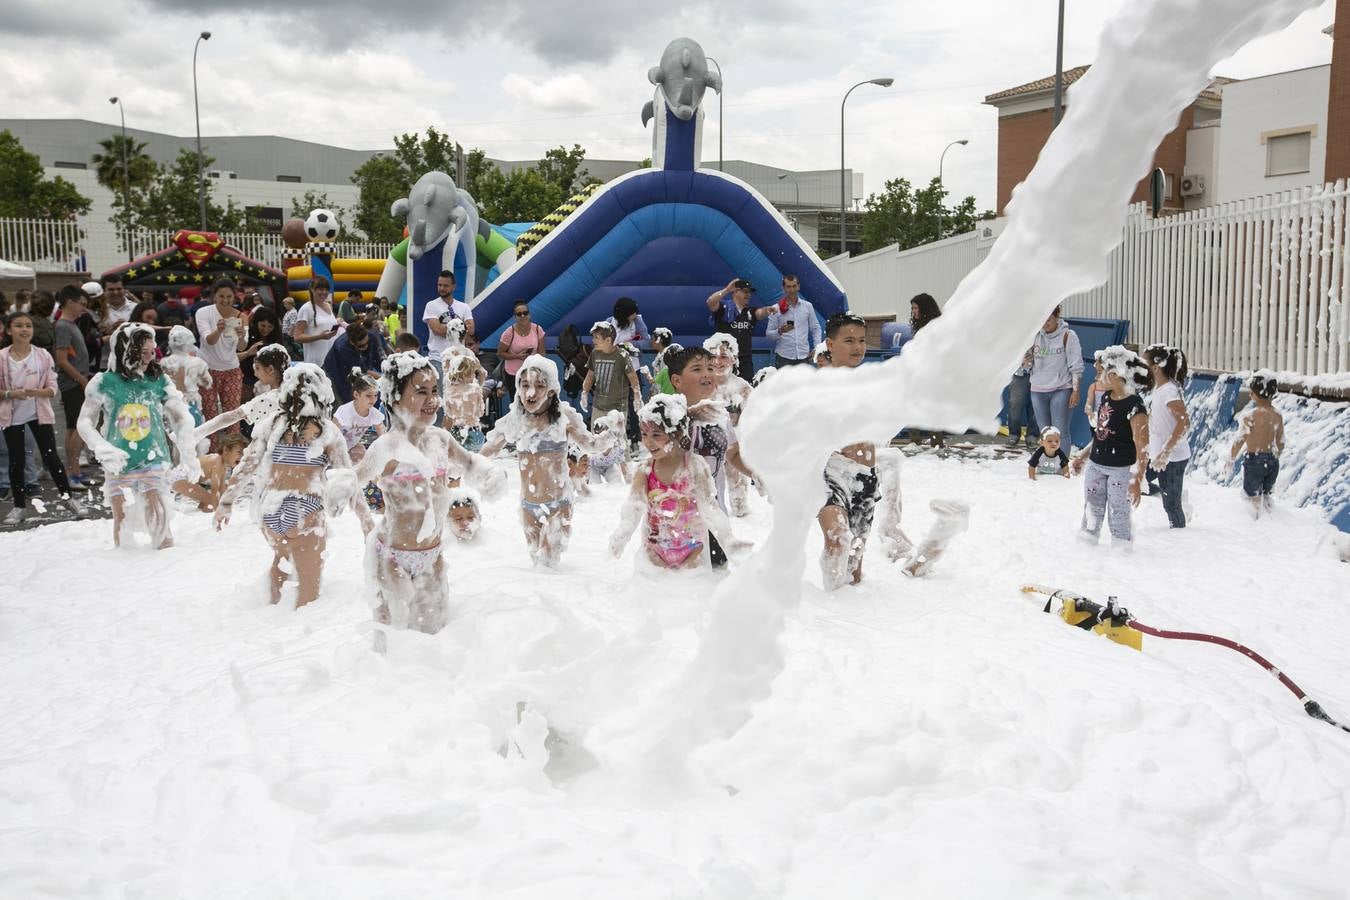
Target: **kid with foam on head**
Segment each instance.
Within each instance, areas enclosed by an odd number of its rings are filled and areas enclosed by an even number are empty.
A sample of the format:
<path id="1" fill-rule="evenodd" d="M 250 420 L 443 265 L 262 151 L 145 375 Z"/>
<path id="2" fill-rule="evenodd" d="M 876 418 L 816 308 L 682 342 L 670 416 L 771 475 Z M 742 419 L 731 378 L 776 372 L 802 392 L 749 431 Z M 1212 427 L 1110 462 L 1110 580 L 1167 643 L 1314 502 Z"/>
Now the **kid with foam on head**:
<path id="1" fill-rule="evenodd" d="M 556 568 L 569 540 L 572 510 L 572 491 L 567 462 L 569 444 L 574 444 L 582 450 L 594 454 L 604 451 L 615 440 L 622 441 L 623 433 L 619 431 L 603 441 L 589 432 L 578 413 L 560 400 L 560 385 L 556 365 L 546 357 L 534 354 L 524 361 L 516 376 L 516 392 L 507 414 L 498 421 L 488 436 L 481 455 L 490 457 L 501 451 L 507 443 L 515 444 L 521 476 L 521 521 L 530 555 L 535 564 Z"/>
<path id="2" fill-rule="evenodd" d="M 225 412 L 198 426 L 195 432 L 195 439 L 199 442 L 234 423 L 244 421 L 251 429 L 266 428 L 269 420 L 276 414 L 278 407 L 278 392 L 285 372 L 292 362 L 288 352 L 282 345 L 273 344 L 264 347 L 253 357 L 252 364 L 256 378 L 253 397 L 235 409 Z"/>
<path id="3" fill-rule="evenodd" d="M 1189 372 L 1185 357 L 1180 349 L 1160 344 L 1147 347 L 1142 356 L 1149 369 L 1153 384 L 1147 402 L 1149 428 L 1148 451 L 1150 471 L 1156 474 L 1161 493 L 1162 503 L 1172 528 L 1184 528 L 1189 515 L 1183 483 L 1187 463 L 1192 453 L 1187 437 L 1190 421 L 1181 391 L 1188 379 Z"/>
<path id="4" fill-rule="evenodd" d="M 1075 474 L 1083 471 L 1086 464 L 1085 499 L 1081 537 L 1087 543 L 1096 544 L 1099 539 L 1103 518 L 1107 518 L 1114 544 L 1126 549 L 1132 546 L 1133 537 L 1131 509 L 1138 505 L 1147 457 L 1148 433 L 1148 415 L 1137 393 L 1151 384 L 1147 366 L 1135 353 L 1118 344 L 1102 351 L 1098 359 L 1102 368 L 1099 384 L 1102 394 L 1093 426 L 1093 440 L 1072 460 L 1071 467 Z"/>
<path id="5" fill-rule="evenodd" d="M 349 454 L 354 464 L 362 459 L 368 447 L 385 432 L 384 413 L 375 406 L 378 396 L 378 383 L 359 367 L 353 367 L 348 374 L 348 382 L 352 396 L 352 400 L 338 407 L 334 414 L 334 418 L 343 436 Z"/>
<path id="6" fill-rule="evenodd" d="M 481 458 L 466 452 L 445 430 L 434 425 L 441 406 L 439 379 L 430 359 L 411 351 L 393 354 L 383 359 L 379 387 L 382 402 L 390 417 L 390 430 L 374 441 L 356 468 L 356 483 L 376 482 L 383 497 L 383 516 L 367 538 L 365 569 L 376 621 L 387 626 L 433 634 L 442 629 L 449 619 L 449 589 L 442 556 L 442 534 L 451 517 L 452 488 L 448 485 L 452 466 L 490 499 L 500 494 L 505 486 L 505 474 Z M 376 639 L 377 650 L 384 647 L 386 636 L 381 632 Z"/>
<path id="7" fill-rule="evenodd" d="M 297 608 L 318 599 L 327 534 L 327 517 L 339 515 L 355 494 L 356 484 L 344 437 L 327 414 L 334 400 L 330 382 L 319 365 L 304 362 L 288 368 L 276 396 L 277 413 L 258 427 L 241 463 L 235 468 L 213 517 L 218 530 L 229 523 L 234 502 L 249 486 L 253 487 L 253 516 L 274 555 L 270 571 L 270 603 L 277 604 L 290 573 L 294 572 L 298 581 Z"/>
<path id="8" fill-rule="evenodd" d="M 1282 415 L 1271 404 L 1277 390 L 1277 380 L 1271 372 L 1262 371 L 1253 375 L 1247 383 L 1252 403 L 1240 416 L 1240 432 L 1229 453 L 1234 462 L 1243 452 L 1247 453 L 1243 462 L 1243 490 L 1249 505 L 1249 511 L 1253 519 L 1259 518 L 1262 512 L 1270 513 L 1273 509 L 1273 491 L 1279 470 L 1279 457 L 1284 447 L 1284 425 Z"/>
<path id="9" fill-rule="evenodd" d="M 624 483 L 631 481 L 632 475 L 624 445 L 624 412 L 619 410 L 611 410 L 592 424 L 592 432 L 598 442 L 607 445 L 608 449 L 590 456 L 588 464 L 588 472 L 600 483 L 608 483 L 611 474 L 617 474 Z"/>
<path id="10" fill-rule="evenodd" d="M 442 369 L 445 381 L 444 398 L 444 425 L 461 445 L 472 454 L 482 449 L 485 439 L 481 423 L 486 407 L 483 387 L 488 375 L 476 357 L 463 346 L 453 346 L 442 354 Z"/>
<path id="11" fill-rule="evenodd" d="M 581 408 L 586 411 L 592 388 L 595 392 L 594 405 L 590 411 L 592 425 L 612 409 L 624 412 L 626 429 L 627 398 L 631 395 L 637 408 L 642 405 L 638 379 L 629 354 L 615 345 L 615 327 L 607 322 L 595 322 L 591 330 L 593 345 L 588 372 L 584 380 L 580 400 Z"/>
<path id="12" fill-rule="evenodd" d="M 451 488 L 448 521 L 449 528 L 457 541 L 464 542 L 472 541 L 476 536 L 482 521 L 479 505 L 479 497 L 476 491 L 463 487 Z"/>
<path id="13" fill-rule="evenodd" d="M 170 489 L 166 476 L 172 465 L 170 437 L 183 462 L 183 472 L 190 481 L 200 477 L 192 419 L 181 394 L 155 360 L 156 346 L 153 328 L 139 323 L 128 323 L 113 332 L 109 371 L 96 374 L 88 383 L 77 427 L 80 435 L 105 471 L 104 491 L 112 509 L 114 544 L 119 546 L 128 505 L 144 513 L 144 522 L 150 533 L 152 546 L 158 549 L 172 545 L 165 495 Z"/>
<path id="14" fill-rule="evenodd" d="M 182 393 L 196 425 L 203 425 L 202 402 L 202 390 L 211 390 L 212 382 L 210 370 L 206 362 L 196 355 L 197 344 L 193 332 L 181 325 L 175 325 L 170 329 L 167 341 L 169 352 L 160 362 L 162 368 Z"/>
<path id="15" fill-rule="evenodd" d="M 717 333 L 705 340 L 703 347 L 712 355 L 717 383 L 717 389 L 713 398 L 724 404 L 733 427 L 739 426 L 740 414 L 751 393 L 751 385 L 737 374 L 739 348 L 735 338 L 726 333 Z M 749 479 L 740 471 L 734 468 L 727 472 L 727 486 L 729 498 L 729 510 L 732 516 L 743 517 L 749 514 L 748 495 Z"/>
<path id="16" fill-rule="evenodd" d="M 1070 476 L 1069 459 L 1067 452 L 1062 448 L 1060 431 L 1052 425 L 1047 425 L 1041 429 L 1038 449 L 1032 453 L 1028 461 L 1028 477 L 1035 481 L 1039 472 L 1044 471 L 1048 474 L 1058 474 L 1066 478 Z"/>
<path id="17" fill-rule="evenodd" d="M 690 423 L 686 403 L 682 395 L 657 395 L 638 412 L 643 444 L 652 455 L 638 468 L 629 497 L 623 507 L 621 521 L 609 544 L 612 556 L 619 557 L 645 514 L 646 522 L 645 557 L 654 567 L 674 569 L 711 568 L 710 554 L 706 552 L 709 527 L 719 536 L 722 546 L 736 549 L 745 545 L 732 536 L 730 522 L 716 501 L 712 476 L 703 458 L 691 451 Z"/>

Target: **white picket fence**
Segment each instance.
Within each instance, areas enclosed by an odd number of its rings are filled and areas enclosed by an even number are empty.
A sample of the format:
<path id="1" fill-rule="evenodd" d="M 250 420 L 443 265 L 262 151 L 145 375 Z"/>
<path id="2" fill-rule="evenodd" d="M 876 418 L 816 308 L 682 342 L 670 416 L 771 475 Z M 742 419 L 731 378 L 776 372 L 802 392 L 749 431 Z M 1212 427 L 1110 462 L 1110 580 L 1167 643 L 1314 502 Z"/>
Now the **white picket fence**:
<path id="1" fill-rule="evenodd" d="M 1350 191 L 1345 181 L 1227 203 L 1154 220 L 1143 203 L 1130 207 L 1121 242 L 1112 255 L 1110 276 L 1103 285 L 1065 301 L 1067 315 L 1130 319 L 1132 340 L 1142 345 L 1162 341 L 1185 348 L 1192 366 L 1231 371 L 1260 368 L 1314 375 L 1350 372 L 1350 230 L 1347 226 Z"/>
<path id="2" fill-rule="evenodd" d="M 174 231 L 139 228 L 127 230 L 91 221 L 0 218 L 0 258 L 44 271 L 100 273 L 119 264 L 165 248 L 170 244 Z M 283 261 L 284 242 L 277 234 L 239 234 L 221 233 L 225 242 L 252 258 L 279 268 Z M 339 240 L 337 244 L 337 255 L 342 258 L 385 259 L 395 246 L 389 243 Z"/>

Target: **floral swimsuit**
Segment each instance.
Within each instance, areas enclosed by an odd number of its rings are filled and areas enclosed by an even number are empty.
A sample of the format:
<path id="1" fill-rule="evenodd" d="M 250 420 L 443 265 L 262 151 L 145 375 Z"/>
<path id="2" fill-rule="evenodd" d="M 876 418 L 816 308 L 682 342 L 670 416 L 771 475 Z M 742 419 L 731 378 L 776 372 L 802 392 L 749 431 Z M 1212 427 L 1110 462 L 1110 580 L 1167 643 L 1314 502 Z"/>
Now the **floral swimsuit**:
<path id="1" fill-rule="evenodd" d="M 671 569 L 680 566 L 704 544 L 696 537 L 703 529 L 697 502 L 687 470 L 683 470 L 673 482 L 668 484 L 660 481 L 652 465 L 647 475 L 648 547 Z"/>

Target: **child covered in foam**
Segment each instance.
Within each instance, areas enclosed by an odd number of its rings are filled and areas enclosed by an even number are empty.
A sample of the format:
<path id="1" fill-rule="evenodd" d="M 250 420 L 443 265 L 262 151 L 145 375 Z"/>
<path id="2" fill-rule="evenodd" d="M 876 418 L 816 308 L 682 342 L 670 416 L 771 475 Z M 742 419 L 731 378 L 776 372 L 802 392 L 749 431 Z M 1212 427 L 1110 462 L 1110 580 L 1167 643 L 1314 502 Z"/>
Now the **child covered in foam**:
<path id="1" fill-rule="evenodd" d="M 1041 429 L 1038 447 L 1028 459 L 1028 478 L 1036 481 L 1038 474 L 1057 474 L 1066 478 L 1070 476 L 1068 453 L 1062 448 L 1060 432 L 1055 426 L 1047 425 Z"/>
<path id="2" fill-rule="evenodd" d="M 751 385 L 736 372 L 740 349 L 736 340 L 731 334 L 717 333 L 705 340 L 703 346 L 712 355 L 717 386 L 714 398 L 724 404 L 733 428 L 739 425 L 741 413 L 751 394 Z M 749 514 L 748 489 L 751 480 L 740 470 L 733 468 L 727 474 L 726 481 L 730 514 L 737 517 L 743 517 Z"/>
<path id="3" fill-rule="evenodd" d="M 645 558 L 654 566 L 671 569 L 711 568 L 711 555 L 707 550 L 709 528 L 716 534 L 722 546 L 730 550 L 749 546 L 733 537 L 729 520 L 718 504 L 712 475 L 703 458 L 691 451 L 691 425 L 684 396 L 676 395 L 656 395 L 640 411 L 638 417 L 643 443 L 651 457 L 639 466 L 618 527 L 610 541 L 610 553 L 618 558 L 645 516 Z"/>
<path id="4" fill-rule="evenodd" d="M 622 433 L 601 439 L 591 434 L 578 413 L 559 399 L 560 385 L 556 365 L 546 357 L 534 354 L 523 362 L 516 376 L 516 391 L 510 409 L 493 427 L 481 452 L 484 457 L 493 457 L 509 443 L 515 445 L 521 476 L 521 522 L 530 555 L 535 564 L 556 568 L 570 538 L 573 491 L 567 461 L 569 445 L 573 444 L 593 457 L 609 449 L 613 440 L 622 441 Z"/>
<path id="5" fill-rule="evenodd" d="M 480 423 L 486 410 L 484 391 L 487 373 L 474 355 L 462 345 L 453 345 L 441 355 L 445 383 L 444 392 L 444 425 L 461 445 L 471 453 L 478 453 L 486 440 Z"/>
<path id="6" fill-rule="evenodd" d="M 203 422 L 201 390 L 210 388 L 212 384 L 209 367 L 206 362 L 196 355 L 197 344 L 193 332 L 181 325 L 175 325 L 169 330 L 168 343 L 169 354 L 160 361 L 161 368 L 172 380 L 183 396 L 195 425 L 200 426 Z"/>

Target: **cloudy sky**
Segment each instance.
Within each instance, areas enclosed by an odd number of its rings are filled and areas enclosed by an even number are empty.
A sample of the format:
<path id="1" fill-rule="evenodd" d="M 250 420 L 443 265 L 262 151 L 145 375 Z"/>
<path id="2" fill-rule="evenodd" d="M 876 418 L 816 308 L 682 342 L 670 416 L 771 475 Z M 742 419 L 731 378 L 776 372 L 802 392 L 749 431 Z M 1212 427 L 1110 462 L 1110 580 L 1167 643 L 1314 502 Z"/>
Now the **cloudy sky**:
<path id="1" fill-rule="evenodd" d="M 198 31 L 214 33 L 198 55 L 203 134 L 277 134 L 362 149 L 388 148 L 392 134 L 435 126 L 499 159 L 536 158 L 548 147 L 580 142 L 592 157 L 636 159 L 650 154 L 650 133 L 641 127 L 639 109 L 653 92 L 644 75 L 671 37 L 692 36 L 723 66 L 726 82 L 725 155 L 797 170 L 838 167 L 840 97 L 857 80 L 894 76 L 894 88 L 860 87 L 848 103 L 848 164 L 864 172 L 869 192 L 895 176 L 923 182 L 936 174 L 938 157 L 947 142 L 966 137 L 971 143 L 948 153 L 944 175 L 953 195 L 975 194 L 981 208 L 995 205 L 996 112 L 981 103 L 984 95 L 1053 73 L 1056 0 L 871 0 L 648 3 L 635 0 L 383 0 L 234 0 L 229 9 L 195 0 L 5 0 L 0 35 L 0 117 L 74 117 L 117 123 L 108 95 L 122 96 L 129 126 L 185 135 L 193 134 L 191 53 Z M 1332 21 L 1334 4 L 1328 0 L 1284 32 L 1252 44 L 1216 69 L 1216 74 L 1246 77 L 1329 63 L 1331 40 L 1320 31 Z M 1066 27 L 1065 67 L 1091 62 L 1097 41 L 1124 0 L 1069 0 Z M 704 158 L 716 159 L 716 98 L 708 100 Z"/>

